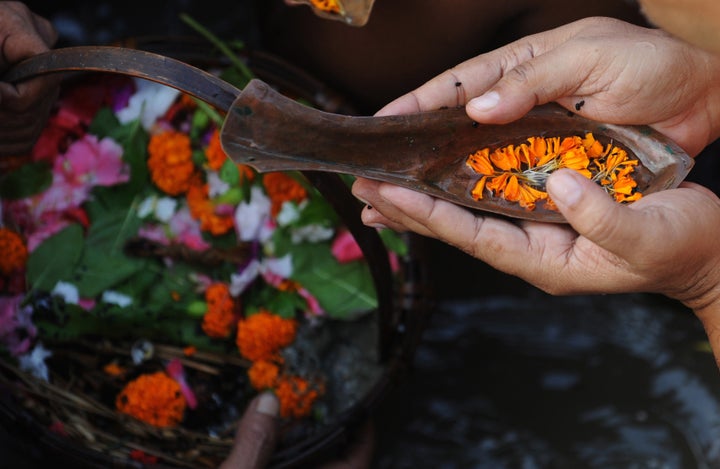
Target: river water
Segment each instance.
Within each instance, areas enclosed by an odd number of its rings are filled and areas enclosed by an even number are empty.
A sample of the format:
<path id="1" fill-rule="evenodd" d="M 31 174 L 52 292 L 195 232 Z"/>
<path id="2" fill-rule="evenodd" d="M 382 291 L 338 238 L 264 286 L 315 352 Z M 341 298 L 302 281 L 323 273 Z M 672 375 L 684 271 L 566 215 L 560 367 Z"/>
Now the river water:
<path id="1" fill-rule="evenodd" d="M 527 297 L 501 296 L 440 302 L 416 354 L 416 367 L 383 405 L 378 458 L 378 468 L 695 468 L 720 467 L 720 403 L 717 398 L 720 378 L 698 321 L 685 309 L 658 297 L 645 295 L 557 298 L 534 293 Z"/>

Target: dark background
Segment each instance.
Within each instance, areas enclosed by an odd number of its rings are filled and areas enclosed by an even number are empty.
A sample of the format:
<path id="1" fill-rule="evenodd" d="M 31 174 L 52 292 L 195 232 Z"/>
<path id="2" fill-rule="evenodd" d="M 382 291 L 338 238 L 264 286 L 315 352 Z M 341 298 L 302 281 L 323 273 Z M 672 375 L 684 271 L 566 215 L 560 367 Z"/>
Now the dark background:
<path id="1" fill-rule="evenodd" d="M 375 419 L 378 445 L 375 467 L 382 468 L 565 468 L 675 468 L 720 467 L 720 402 L 717 398 L 720 382 L 712 356 L 704 349 L 705 335 L 693 315 L 677 303 L 652 295 L 586 296 L 554 299 L 521 281 L 490 268 L 439 242 L 425 241 L 422 258 L 436 306 L 416 355 L 415 365 L 381 405 Z M 177 17 L 180 12 L 188 13 L 223 38 L 242 38 L 251 47 L 277 51 L 283 48 L 267 38 L 263 21 L 270 7 L 262 2 L 177 1 L 171 2 L 125 2 L 27 2 L 33 10 L 52 20 L 61 35 L 58 45 L 105 44 L 130 37 L 194 35 Z M 46 467 L 49 463 L 36 440 L 8 427 L 0 435 L 0 468 Z M 717 191 L 720 173 L 717 143 L 700 156 L 690 178 Z M 314 61 L 294 55 L 289 59 L 333 82 Z M 415 76 L 403 85 L 409 90 L 423 81 Z M 352 95 L 335 76 L 334 86 L 344 94 Z M 439 69 L 423 74 L 425 79 L 443 70 Z M 293 15 L 311 15 L 298 8 Z"/>

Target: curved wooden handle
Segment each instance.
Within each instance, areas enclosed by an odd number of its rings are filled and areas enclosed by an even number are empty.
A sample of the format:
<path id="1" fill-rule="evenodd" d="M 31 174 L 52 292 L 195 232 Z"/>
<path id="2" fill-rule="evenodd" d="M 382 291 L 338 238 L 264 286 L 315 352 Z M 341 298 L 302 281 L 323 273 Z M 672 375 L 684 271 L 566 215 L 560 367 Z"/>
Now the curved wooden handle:
<path id="1" fill-rule="evenodd" d="M 239 89 L 225 81 L 205 71 L 181 61 L 157 54 L 129 48 L 110 46 L 79 46 L 56 49 L 31 57 L 13 66 L 1 77 L 2 81 L 17 82 L 44 74 L 75 71 L 90 71 L 122 74 L 145 79 L 169 86 L 202 100 L 224 112 L 228 111 L 234 101 L 240 93 Z"/>

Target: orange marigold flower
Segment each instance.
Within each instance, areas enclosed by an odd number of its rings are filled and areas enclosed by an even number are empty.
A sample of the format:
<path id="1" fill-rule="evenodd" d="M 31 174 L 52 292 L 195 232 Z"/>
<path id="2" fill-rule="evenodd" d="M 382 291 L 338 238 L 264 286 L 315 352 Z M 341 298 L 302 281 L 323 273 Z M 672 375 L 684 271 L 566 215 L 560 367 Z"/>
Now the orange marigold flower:
<path id="1" fill-rule="evenodd" d="M 254 361 L 248 371 L 248 377 L 253 388 L 259 391 L 275 387 L 278 381 L 279 369 L 278 365 L 270 361 L 264 360 Z"/>
<path id="2" fill-rule="evenodd" d="M 293 319 L 286 319 L 262 309 L 261 311 L 239 321 L 237 330 L 236 343 L 242 356 L 252 361 L 263 360 L 270 360 L 278 356 L 280 349 L 291 344 L 295 338 L 298 323 Z"/>
<path id="3" fill-rule="evenodd" d="M 313 6 L 318 9 L 325 12 L 332 13 L 340 13 L 341 9 L 338 0 L 310 0 Z"/>
<path id="4" fill-rule="evenodd" d="M 299 182 L 292 177 L 282 172 L 269 172 L 264 175 L 263 181 L 267 193 L 271 201 L 271 212 L 274 217 L 278 214 L 283 204 L 287 201 L 292 201 L 299 203 L 307 198 L 307 191 Z"/>
<path id="5" fill-rule="evenodd" d="M 197 103 L 194 97 L 191 96 L 187 94 L 182 94 L 180 98 L 180 103 L 183 107 L 192 110 L 196 108 L 197 108 Z"/>
<path id="6" fill-rule="evenodd" d="M 618 147 L 610 145 L 604 148 L 590 132 L 583 137 L 576 136 L 564 137 L 531 137 L 518 146 L 510 145 L 493 150 L 483 148 L 469 155 L 466 160 L 466 165 L 481 176 L 471 190 L 471 196 L 476 200 L 482 200 L 485 189 L 509 201 L 516 202 L 528 210 L 534 210 L 538 201 L 545 201 L 544 208 L 551 210 L 558 210 L 545 191 L 545 182 L 551 173 L 560 168 L 573 169 L 601 185 L 620 202 L 627 202 L 639 199 L 641 195 L 637 190 L 637 184 L 631 174 L 640 162 L 629 159 L 626 151 Z"/>
<path id="7" fill-rule="evenodd" d="M 169 195 L 178 195 L 186 192 L 189 188 L 195 172 L 195 166 L 192 160 L 191 138 L 181 132 L 173 131 L 152 135 L 148 147 L 149 157 L 147 163 L 152 180 L 157 187 Z"/>
<path id="8" fill-rule="evenodd" d="M 16 232 L 10 229 L 2 227 L 0 230 L 0 253 L 3 253 L 0 257 L 0 273 L 7 276 L 24 268 L 28 258 L 28 252 L 27 247 L 22 237 Z"/>
<path id="9" fill-rule="evenodd" d="M 280 415 L 285 418 L 290 417 L 301 418 L 309 415 L 312 409 L 313 404 L 320 395 L 320 390 L 313 386 L 306 380 L 297 376 L 284 376 L 279 381 L 275 389 L 275 393 L 280 403 Z"/>
<path id="10" fill-rule="evenodd" d="M 485 175 L 494 175 L 495 169 L 489 159 L 489 148 L 484 148 L 470 155 L 467 160 L 466 164 L 477 173 Z"/>
<path id="11" fill-rule="evenodd" d="M 254 169 L 248 165 L 240 163 L 236 163 L 239 172 L 241 181 L 253 181 L 256 173 Z"/>
<path id="12" fill-rule="evenodd" d="M 230 294 L 228 285 L 224 283 L 214 283 L 207 288 L 205 292 L 205 297 L 207 305 L 207 310 L 203 317 L 202 328 L 205 333 L 210 337 L 215 338 L 227 338 L 231 335 L 233 326 L 236 322 L 235 313 L 235 302 Z"/>
<path id="13" fill-rule="evenodd" d="M 187 191 L 186 198 L 191 215 L 195 219 L 199 221 L 201 230 L 210 232 L 214 235 L 221 235 L 226 233 L 232 229 L 234 225 L 234 219 L 232 214 L 222 215 L 216 213 L 216 206 L 214 202 L 208 198 L 208 188 L 207 184 L 192 184 Z"/>
<path id="14" fill-rule="evenodd" d="M 222 148 L 220 138 L 220 133 L 218 129 L 215 129 L 210 138 L 209 143 L 205 150 L 205 155 L 207 159 L 207 163 L 209 168 L 216 171 L 222 167 L 227 158 L 226 154 Z"/>
<path id="15" fill-rule="evenodd" d="M 193 356 L 196 352 L 197 354 L 197 347 L 192 345 L 188 346 L 186 346 L 183 350 L 183 354 L 187 357 Z"/>
<path id="16" fill-rule="evenodd" d="M 181 422 L 187 405 L 179 384 L 164 372 L 160 371 L 150 374 L 145 374 L 128 383 L 116 398 L 116 407 L 121 412 L 157 427 L 170 427 L 175 426 Z"/>

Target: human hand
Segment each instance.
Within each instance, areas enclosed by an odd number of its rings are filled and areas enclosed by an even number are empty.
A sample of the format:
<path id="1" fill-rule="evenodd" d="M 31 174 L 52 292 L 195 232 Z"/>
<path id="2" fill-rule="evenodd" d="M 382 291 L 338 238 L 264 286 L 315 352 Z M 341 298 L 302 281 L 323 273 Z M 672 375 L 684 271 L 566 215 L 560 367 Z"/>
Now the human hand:
<path id="1" fill-rule="evenodd" d="M 693 183 L 682 183 L 679 188 L 654 193 L 628 205 L 618 204 L 598 185 L 576 172 L 565 169 L 551 175 L 547 184 L 548 193 L 570 225 L 522 221 L 513 221 L 493 216 L 478 216 L 459 206 L 390 184 L 358 179 L 353 188 L 356 196 L 373 206 L 364 210 L 363 221 L 371 226 L 381 224 L 400 231 L 409 230 L 444 241 L 500 270 L 523 279 L 549 293 L 557 295 L 638 292 L 657 292 L 678 300 L 694 310 L 714 340 L 714 350 L 720 351 L 720 247 L 716 239 L 720 224 L 720 199 L 708 189 Z"/>
<path id="2" fill-rule="evenodd" d="M 58 76 L 45 76 L 15 84 L 0 81 L 0 156 L 17 155 L 25 154 L 32 148 L 44 125 L 57 96 L 59 81 Z M 57 34 L 49 21 L 33 13 L 22 2 L 2 1 L 0 5 L 0 73 L 19 61 L 49 50 L 57 41 Z"/>
<path id="3" fill-rule="evenodd" d="M 585 206 L 558 206 L 571 225 L 556 225 L 527 222 L 515 223 L 492 217 L 477 216 L 458 206 L 388 185 L 358 178 L 353 187 L 354 195 L 373 206 L 362 211 L 365 224 L 386 226 L 399 231 L 410 230 L 445 241 L 503 271 L 520 277 L 553 294 L 646 291 L 664 293 L 699 308 L 703 301 L 693 299 L 708 296 L 714 287 L 699 274 L 712 269 L 698 269 L 696 263 L 719 258 L 711 240 L 720 220 L 715 214 L 718 200 L 710 191 L 695 185 L 684 185 L 676 190 L 652 194 L 629 206 L 618 205 L 590 180 L 580 181 Z M 497 92 L 500 99 L 493 108 L 481 113 L 471 98 L 466 108 L 471 117 L 482 122 L 509 122 L 527 112 L 533 105 L 555 100 L 572 109 L 579 99 L 586 102 L 577 112 L 595 119 L 627 124 L 650 124 L 674 138 L 690 152 L 699 152 L 717 130 L 717 117 L 708 111 L 711 102 L 718 99 L 718 88 L 706 73 L 718 68 L 718 59 L 657 31 L 605 18 L 591 18 L 527 38 L 459 65 L 385 107 L 377 114 L 401 114 L 466 103 L 471 96 Z M 557 181 L 571 181 L 572 175 L 555 175 L 549 179 L 547 190 L 556 204 Z M 657 70 L 668 70 L 658 81 Z M 699 73 L 690 77 L 685 74 L 694 69 Z"/>
<path id="4" fill-rule="evenodd" d="M 467 114 L 477 122 L 502 124 L 511 122 L 522 116 L 534 106 L 555 101 L 571 111 L 591 119 L 617 124 L 647 124 L 673 139 L 691 155 L 695 155 L 720 135 L 720 56 L 695 48 L 659 30 L 639 27 L 611 18 L 586 18 L 555 29 L 527 37 L 491 52 L 472 58 L 441 74 L 417 89 L 395 100 L 379 111 L 378 115 L 402 114 L 435 109 L 445 106 L 466 106 Z"/>
<path id="5" fill-rule="evenodd" d="M 270 392 L 266 392 L 259 395 L 252 400 L 241 420 L 236 433 L 234 446 L 230 454 L 219 469 L 261 469 L 267 466 L 276 445 L 278 425 L 277 418 L 280 409 L 277 398 Z M 363 469 L 369 467 L 371 462 L 374 448 L 374 439 L 372 426 L 369 422 L 358 435 L 357 439 L 339 459 L 322 465 L 317 469 Z"/>
<path id="6" fill-rule="evenodd" d="M 279 402 L 272 392 L 265 392 L 255 397 L 248 406 L 239 424 L 234 441 L 234 445 L 230 454 L 220 467 L 220 469 L 260 469 L 265 467 L 270 459 L 276 443 L 277 435 L 277 418 L 279 414 Z"/>

